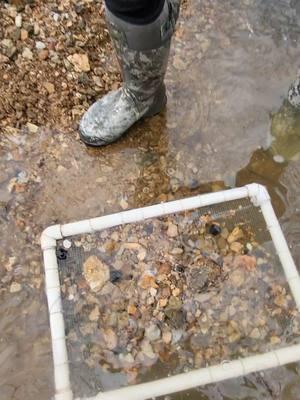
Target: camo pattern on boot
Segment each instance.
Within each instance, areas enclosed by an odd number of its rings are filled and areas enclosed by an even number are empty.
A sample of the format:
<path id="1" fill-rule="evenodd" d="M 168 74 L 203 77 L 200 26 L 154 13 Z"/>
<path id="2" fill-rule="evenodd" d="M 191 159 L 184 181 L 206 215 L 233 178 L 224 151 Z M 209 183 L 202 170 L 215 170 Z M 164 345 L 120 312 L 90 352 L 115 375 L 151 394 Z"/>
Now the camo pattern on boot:
<path id="1" fill-rule="evenodd" d="M 300 109 L 300 78 L 298 78 L 291 86 L 289 90 L 288 97 L 288 99 L 291 105 L 295 107 Z"/>
<path id="2" fill-rule="evenodd" d="M 160 112 L 167 103 L 164 81 L 169 55 L 171 40 L 169 39 L 157 49 L 141 51 L 133 50 L 129 48 L 124 34 L 113 21 L 108 21 L 110 33 L 115 45 L 117 55 L 122 71 L 124 83 L 121 89 L 109 93 L 90 107 L 83 117 L 80 123 L 80 134 L 83 141 L 87 144 L 94 146 L 99 146 L 108 144 L 114 142 L 136 122 L 143 117 L 151 116 Z M 171 1 L 172 7 L 169 18 L 174 18 L 174 27 L 179 11 L 180 1 Z M 173 25 L 172 21 L 169 22 Z"/>

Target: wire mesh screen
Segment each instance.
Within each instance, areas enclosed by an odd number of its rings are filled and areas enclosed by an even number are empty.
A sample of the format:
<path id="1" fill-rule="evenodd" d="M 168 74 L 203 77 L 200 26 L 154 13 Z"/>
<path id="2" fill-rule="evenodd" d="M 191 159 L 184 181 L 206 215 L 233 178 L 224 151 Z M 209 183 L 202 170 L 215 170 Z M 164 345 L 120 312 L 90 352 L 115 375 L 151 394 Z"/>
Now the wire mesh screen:
<path id="1" fill-rule="evenodd" d="M 96 395 L 100 391 L 104 391 L 142 382 L 150 381 L 222 362 L 265 352 L 298 342 L 300 331 L 300 319 L 261 212 L 247 199 L 243 199 L 145 221 L 141 223 L 124 225 L 90 235 L 86 235 L 59 242 L 57 249 L 72 386 L 75 396 L 83 397 Z"/>

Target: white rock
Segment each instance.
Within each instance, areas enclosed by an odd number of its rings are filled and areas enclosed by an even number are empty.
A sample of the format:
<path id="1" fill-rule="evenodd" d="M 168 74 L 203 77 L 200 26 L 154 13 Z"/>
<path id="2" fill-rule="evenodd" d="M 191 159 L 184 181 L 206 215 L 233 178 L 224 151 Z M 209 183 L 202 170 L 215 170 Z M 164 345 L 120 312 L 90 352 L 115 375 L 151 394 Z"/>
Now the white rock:
<path id="1" fill-rule="evenodd" d="M 15 18 L 15 24 L 17 28 L 21 28 L 22 26 L 22 16 L 21 14 L 17 14 Z"/>
<path id="2" fill-rule="evenodd" d="M 28 48 L 27 47 L 25 48 L 24 49 L 22 54 L 23 58 L 30 60 L 34 59 L 33 58 L 33 54 L 32 51 Z"/>
<path id="3" fill-rule="evenodd" d="M 168 227 L 167 234 L 169 237 L 173 238 L 178 236 L 178 229 L 176 225 L 171 223 L 170 223 Z"/>
<path id="4" fill-rule="evenodd" d="M 36 49 L 41 50 L 45 49 L 46 45 L 44 43 L 40 41 L 36 41 L 36 44 L 35 42 Z"/>
<path id="5" fill-rule="evenodd" d="M 146 328 L 145 331 L 145 336 L 150 342 L 158 340 L 161 336 L 161 332 L 159 328 L 154 324 L 152 324 Z"/>
<path id="6" fill-rule="evenodd" d="M 21 291 L 22 289 L 22 288 L 21 284 L 17 283 L 18 282 L 13 282 L 10 287 L 10 293 L 16 293 Z"/>

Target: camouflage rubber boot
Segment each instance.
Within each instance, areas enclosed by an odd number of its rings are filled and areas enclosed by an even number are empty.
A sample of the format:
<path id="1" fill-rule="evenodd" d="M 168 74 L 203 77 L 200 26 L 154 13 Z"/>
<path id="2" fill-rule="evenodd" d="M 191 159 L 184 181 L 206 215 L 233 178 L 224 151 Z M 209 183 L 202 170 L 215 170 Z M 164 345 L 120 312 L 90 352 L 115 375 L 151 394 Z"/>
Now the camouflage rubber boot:
<path id="1" fill-rule="evenodd" d="M 292 106 L 293 106 L 298 109 L 300 109 L 300 75 L 299 78 L 295 80 L 291 86 L 288 93 L 288 100 Z"/>
<path id="2" fill-rule="evenodd" d="M 106 8 L 106 15 L 110 33 L 114 43 L 121 68 L 124 82 L 123 87 L 116 91 L 112 91 L 92 105 L 83 117 L 80 123 L 80 136 L 85 143 L 92 146 L 99 146 L 106 145 L 115 141 L 119 138 L 136 122 L 142 118 L 152 116 L 160 112 L 166 104 L 167 100 L 164 79 L 168 62 L 171 39 L 179 12 L 180 0 L 166 0 L 162 13 L 154 22 L 147 25 L 134 25 L 117 18 Z"/>

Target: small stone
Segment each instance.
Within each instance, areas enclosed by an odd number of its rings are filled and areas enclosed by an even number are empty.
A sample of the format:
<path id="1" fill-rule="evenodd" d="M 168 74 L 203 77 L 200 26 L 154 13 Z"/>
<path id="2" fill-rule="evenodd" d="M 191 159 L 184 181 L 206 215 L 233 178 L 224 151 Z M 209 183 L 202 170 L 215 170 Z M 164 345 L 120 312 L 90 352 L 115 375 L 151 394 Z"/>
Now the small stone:
<path id="1" fill-rule="evenodd" d="M 0 54 L 0 65 L 1 63 L 5 64 L 3 63 L 8 63 L 9 62 L 9 58 L 6 56 L 2 54 Z"/>
<path id="2" fill-rule="evenodd" d="M 27 47 L 23 50 L 22 57 L 26 59 L 31 60 L 33 59 L 33 55 L 32 51 L 28 48 Z"/>
<path id="3" fill-rule="evenodd" d="M 175 344 L 179 342 L 183 335 L 183 330 L 181 329 L 174 329 L 172 332 L 172 344 Z"/>
<path id="4" fill-rule="evenodd" d="M 140 280 L 138 284 L 141 288 L 146 289 L 154 288 L 158 288 L 158 286 L 155 279 L 152 275 L 145 274 Z"/>
<path id="5" fill-rule="evenodd" d="M 244 238 L 244 234 L 241 228 L 239 227 L 235 227 L 231 233 L 229 235 L 227 239 L 228 243 L 231 244 L 234 242 L 238 242 L 237 241 Z"/>
<path id="6" fill-rule="evenodd" d="M 235 257 L 234 262 L 234 267 L 238 268 L 242 268 L 248 271 L 252 271 L 256 270 L 257 265 L 255 257 L 246 255 L 239 255 Z"/>
<path id="7" fill-rule="evenodd" d="M 22 16 L 21 14 L 17 14 L 15 18 L 15 25 L 17 28 L 21 28 L 22 26 Z"/>
<path id="8" fill-rule="evenodd" d="M 157 294 L 157 289 L 156 289 L 152 287 L 150 289 L 150 293 L 152 297 L 155 297 Z"/>
<path id="9" fill-rule="evenodd" d="M 118 343 L 118 338 L 115 332 L 110 328 L 103 330 L 103 335 L 106 345 L 109 350 L 113 350 L 117 347 Z"/>
<path id="10" fill-rule="evenodd" d="M 229 282 L 235 287 L 239 287 L 242 286 L 245 281 L 245 276 L 244 271 L 240 270 L 236 269 L 238 270 L 234 270 L 231 274 L 230 272 L 229 278 Z"/>
<path id="11" fill-rule="evenodd" d="M 29 35 L 28 36 L 28 31 L 24 29 L 21 29 L 20 33 L 20 37 L 22 41 L 23 41 L 27 40 Z"/>
<path id="12" fill-rule="evenodd" d="M 160 299 L 159 302 L 159 306 L 162 308 L 166 307 L 168 303 L 168 299 Z"/>
<path id="13" fill-rule="evenodd" d="M 98 321 L 100 315 L 99 308 L 97 305 L 91 312 L 89 315 L 89 320 L 93 322 Z"/>
<path id="14" fill-rule="evenodd" d="M 113 283 L 119 282 L 123 277 L 123 275 L 122 271 L 116 270 L 117 269 L 112 269 L 110 272 L 110 281 Z"/>
<path id="15" fill-rule="evenodd" d="M 46 48 L 45 50 L 39 51 L 38 54 L 38 58 L 43 61 L 44 60 L 46 60 L 47 59 L 49 55 L 49 52 Z"/>
<path id="16" fill-rule="evenodd" d="M 175 248 L 171 250 L 171 254 L 174 255 L 179 255 L 183 254 L 184 250 L 181 248 Z"/>
<path id="17" fill-rule="evenodd" d="M 285 158 L 281 155 L 277 155 L 279 154 L 273 156 L 273 160 L 277 163 L 280 163 L 281 164 L 285 162 Z"/>
<path id="18" fill-rule="evenodd" d="M 151 359 L 156 359 L 157 357 L 154 352 L 152 347 L 149 341 L 145 340 L 142 343 L 141 348 L 143 355 Z"/>
<path id="19" fill-rule="evenodd" d="M 170 223 L 168 227 L 167 234 L 169 237 L 174 238 L 178 236 L 178 228 L 175 224 L 171 223 Z"/>
<path id="20" fill-rule="evenodd" d="M 44 85 L 45 89 L 47 90 L 49 94 L 53 94 L 55 92 L 55 88 L 54 84 L 53 84 L 49 82 L 45 82 Z"/>
<path id="21" fill-rule="evenodd" d="M 169 331 L 165 331 L 164 333 L 163 331 L 162 339 L 165 344 L 170 344 L 172 341 L 172 333 Z"/>
<path id="22" fill-rule="evenodd" d="M 36 41 L 35 46 L 37 50 L 43 50 L 47 47 L 46 46 L 43 42 L 39 41 Z"/>
<path id="23" fill-rule="evenodd" d="M 137 311 L 137 307 L 135 305 L 131 304 L 129 306 L 128 304 L 127 311 L 129 315 L 135 315 Z"/>
<path id="24" fill-rule="evenodd" d="M 63 245 L 65 249 L 70 249 L 72 247 L 72 243 L 71 241 L 66 239 L 66 240 L 63 241 Z"/>
<path id="25" fill-rule="evenodd" d="M 233 242 L 232 244 L 231 242 L 230 249 L 235 253 L 242 253 L 244 249 L 244 247 L 241 243 L 237 242 Z"/>
<path id="26" fill-rule="evenodd" d="M 18 282 L 13 282 L 10 287 L 10 293 L 16 293 L 21 291 L 22 289 L 22 288 L 21 284 L 17 283 Z"/>
<path id="27" fill-rule="evenodd" d="M 32 123 L 28 122 L 27 122 L 26 126 L 29 132 L 32 133 L 37 133 L 39 128 L 38 126 Z"/>
<path id="28" fill-rule="evenodd" d="M 123 198 L 122 198 L 119 204 L 120 204 L 121 208 L 124 210 L 128 209 L 129 206 L 127 201 Z"/>
<path id="29" fill-rule="evenodd" d="M 84 276 L 93 292 L 99 292 L 105 284 L 110 278 L 110 271 L 107 265 L 101 261 L 95 256 L 90 256 L 85 262 L 83 266 L 83 270 Z"/>
<path id="30" fill-rule="evenodd" d="M 250 338 L 255 339 L 259 339 L 261 336 L 260 332 L 258 328 L 254 328 L 250 334 L 250 336 L 249 334 Z"/>
<path id="31" fill-rule="evenodd" d="M 146 328 L 145 331 L 145 337 L 151 342 L 158 340 L 161 336 L 161 332 L 159 328 L 154 324 L 152 324 Z"/>
<path id="32" fill-rule="evenodd" d="M 281 339 L 277 336 L 272 336 L 270 339 L 270 343 L 273 345 L 275 345 L 281 343 Z"/>
<path id="33" fill-rule="evenodd" d="M 216 223 L 214 223 L 210 226 L 209 231 L 209 233 L 213 235 L 213 236 L 217 236 L 217 235 L 221 234 L 222 230 L 220 225 Z"/>
<path id="34" fill-rule="evenodd" d="M 72 63 L 76 72 L 89 72 L 90 70 L 89 58 L 88 57 L 86 54 L 75 54 L 67 57 L 68 61 Z"/>
<path id="35" fill-rule="evenodd" d="M 179 288 L 175 288 L 172 292 L 172 295 L 176 297 L 178 297 L 180 295 L 181 291 Z"/>
<path id="36" fill-rule="evenodd" d="M 133 356 L 131 355 L 133 354 L 127 354 L 125 355 L 121 353 L 120 355 L 119 353 L 119 359 L 123 366 L 123 367 L 125 366 L 129 367 L 127 366 L 134 364 L 135 361 Z"/>

